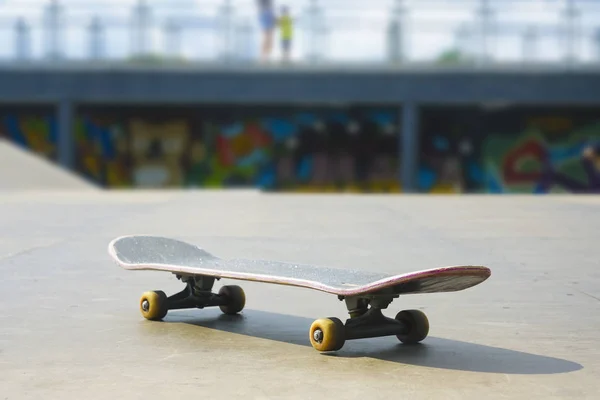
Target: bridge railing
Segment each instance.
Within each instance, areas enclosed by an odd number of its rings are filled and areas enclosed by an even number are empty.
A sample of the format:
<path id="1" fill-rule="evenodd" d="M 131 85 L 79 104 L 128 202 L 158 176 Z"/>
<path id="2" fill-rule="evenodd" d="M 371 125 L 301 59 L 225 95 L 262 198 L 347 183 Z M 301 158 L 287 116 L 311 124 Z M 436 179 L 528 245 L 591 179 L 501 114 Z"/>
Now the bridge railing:
<path id="1" fill-rule="evenodd" d="M 344 0 L 276 0 L 276 13 L 282 4 L 289 5 L 295 23 L 292 56 L 295 63 L 375 63 L 379 64 L 404 63 L 458 64 L 471 65 L 512 63 L 581 64 L 600 64 L 600 3 L 592 0 L 457 0 L 450 2 L 439 0 L 372 0 L 366 1 Z M 141 59 L 149 61 L 190 62 L 256 62 L 259 58 L 262 35 L 258 20 L 256 2 L 252 0 L 2 0 L 0 4 L 0 60 L 5 62 L 98 61 L 123 61 Z M 276 36 L 273 60 L 281 56 Z"/>

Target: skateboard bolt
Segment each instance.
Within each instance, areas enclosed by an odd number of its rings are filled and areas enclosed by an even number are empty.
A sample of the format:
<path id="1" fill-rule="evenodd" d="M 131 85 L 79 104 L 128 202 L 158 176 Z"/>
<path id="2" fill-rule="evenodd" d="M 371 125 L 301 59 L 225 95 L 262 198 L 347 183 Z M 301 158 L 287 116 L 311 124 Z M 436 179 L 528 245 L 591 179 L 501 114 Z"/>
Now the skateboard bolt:
<path id="1" fill-rule="evenodd" d="M 313 334 L 313 337 L 316 342 L 321 343 L 323 339 L 323 334 L 322 330 L 318 329 L 316 329 Z"/>
<path id="2" fill-rule="evenodd" d="M 142 308 L 146 313 L 149 309 L 149 302 L 146 300 L 145 299 L 142 303 Z"/>

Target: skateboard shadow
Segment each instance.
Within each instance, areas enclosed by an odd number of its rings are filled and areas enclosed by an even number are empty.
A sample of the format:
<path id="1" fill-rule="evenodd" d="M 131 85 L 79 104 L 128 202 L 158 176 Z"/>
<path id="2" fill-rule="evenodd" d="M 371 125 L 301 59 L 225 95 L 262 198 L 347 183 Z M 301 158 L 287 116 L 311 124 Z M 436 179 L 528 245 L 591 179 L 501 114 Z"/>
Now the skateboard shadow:
<path id="1" fill-rule="evenodd" d="M 444 369 L 478 372 L 514 374 L 552 374 L 572 372 L 582 369 L 582 365 L 568 360 L 460 341 L 439 338 L 430 336 L 418 345 L 403 345 L 394 337 L 363 339 L 348 341 L 340 351 L 332 353 L 323 353 L 324 356 L 347 358 L 360 357 L 367 357 L 391 362 Z M 307 332 L 314 319 L 247 309 L 240 315 L 228 316 L 206 309 L 199 313 L 186 311 L 168 314 L 165 323 L 182 323 L 270 340 L 311 347 Z"/>

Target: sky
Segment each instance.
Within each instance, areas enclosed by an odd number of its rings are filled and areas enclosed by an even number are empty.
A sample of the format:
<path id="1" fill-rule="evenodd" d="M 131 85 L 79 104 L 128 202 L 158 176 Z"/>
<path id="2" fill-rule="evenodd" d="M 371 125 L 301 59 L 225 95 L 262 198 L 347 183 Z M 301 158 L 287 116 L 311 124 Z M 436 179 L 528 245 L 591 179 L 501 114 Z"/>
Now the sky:
<path id="1" fill-rule="evenodd" d="M 318 41 L 319 49 L 326 58 L 336 61 L 380 61 L 386 58 L 386 30 L 394 0 L 317 0 L 323 7 L 329 33 Z M 456 32 L 461 23 L 466 23 L 475 28 L 480 26 L 473 11 L 478 4 L 478 0 L 404 0 L 410 12 L 404 48 L 408 59 L 416 61 L 430 60 L 457 45 Z M 89 38 L 86 28 L 92 15 L 99 15 L 113 24 L 107 29 L 106 51 L 111 58 L 125 57 L 131 48 L 132 40 L 126 28 L 131 8 L 138 0 L 61 0 L 67 11 L 64 24 L 68 29 L 63 40 L 69 58 L 83 59 L 89 51 Z M 173 44 L 165 40 L 161 27 L 168 16 L 182 18 L 195 25 L 183 29 L 179 49 L 186 58 L 210 60 L 217 54 L 224 36 L 201 21 L 214 19 L 224 0 L 147 0 L 153 6 L 160 23 L 152 34 L 152 49 L 156 54 L 174 49 Z M 565 0 L 492 0 L 491 4 L 497 11 L 501 35 L 487 41 L 493 58 L 505 61 L 519 61 L 523 52 L 521 28 L 531 25 L 546 27 L 562 23 L 560 11 L 565 5 Z M 14 55 L 14 24 L 17 17 L 24 17 L 32 27 L 32 55 L 39 58 L 43 53 L 44 35 L 41 27 L 43 7 L 49 0 L 0 0 L 0 59 L 8 59 Z M 245 23 L 250 30 L 237 36 L 237 51 L 244 51 L 254 57 L 258 55 L 260 38 L 254 0 L 231 0 L 235 7 L 235 20 L 237 24 Z M 275 0 L 276 6 L 289 5 L 296 20 L 296 33 L 293 45 L 293 58 L 303 59 L 310 45 L 306 31 L 307 18 L 305 10 L 310 0 Z M 579 40 L 576 46 L 578 58 L 587 61 L 597 58 L 595 44 L 589 34 L 590 29 L 600 27 L 600 1 L 585 0 L 586 4 L 596 4 L 583 12 L 581 22 L 588 33 Z M 563 42 L 559 37 L 541 32 L 535 52 L 527 51 L 528 55 L 544 61 L 561 59 Z M 463 47 L 476 52 L 482 47 L 476 36 Z M 279 58 L 278 46 L 273 57 Z"/>

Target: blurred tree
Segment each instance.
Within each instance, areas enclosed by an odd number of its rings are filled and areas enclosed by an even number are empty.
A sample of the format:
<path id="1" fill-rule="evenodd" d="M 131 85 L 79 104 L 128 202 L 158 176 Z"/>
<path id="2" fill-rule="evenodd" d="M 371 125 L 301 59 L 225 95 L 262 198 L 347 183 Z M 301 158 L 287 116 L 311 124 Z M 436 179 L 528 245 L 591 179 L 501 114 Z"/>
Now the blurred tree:
<path id="1" fill-rule="evenodd" d="M 463 64 L 469 62 L 470 58 L 464 53 L 457 49 L 448 49 L 440 54 L 436 59 L 436 64 Z"/>

